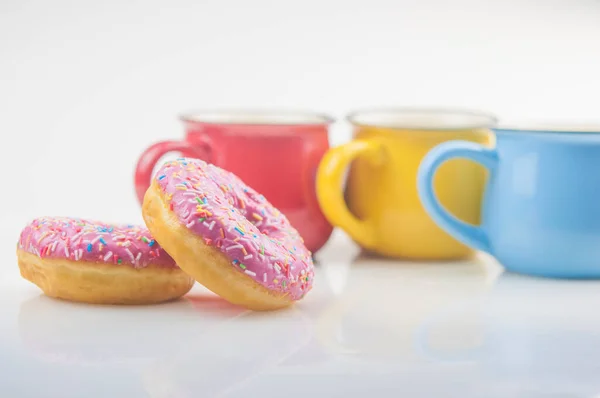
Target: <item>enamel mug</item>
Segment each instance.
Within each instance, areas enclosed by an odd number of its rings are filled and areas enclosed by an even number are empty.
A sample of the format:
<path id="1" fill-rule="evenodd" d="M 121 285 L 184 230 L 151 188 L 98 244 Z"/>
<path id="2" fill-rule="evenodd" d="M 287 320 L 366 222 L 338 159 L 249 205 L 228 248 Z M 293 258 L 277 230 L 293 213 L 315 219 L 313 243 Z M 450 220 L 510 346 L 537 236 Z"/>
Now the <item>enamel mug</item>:
<path id="1" fill-rule="evenodd" d="M 367 252 L 386 257 L 419 260 L 454 260 L 470 257 L 473 251 L 440 228 L 428 215 L 419 200 L 417 192 L 417 168 L 427 152 L 440 143 L 452 140 L 463 140 L 490 146 L 493 135 L 489 128 L 496 122 L 494 117 L 482 112 L 458 109 L 416 108 L 362 110 L 351 114 L 347 118 L 353 128 L 353 140 L 326 151 L 319 166 L 316 181 L 318 199 L 324 214 L 331 224 L 342 229 Z M 443 165 L 435 181 L 436 191 L 442 204 L 468 222 L 478 222 L 486 169 L 466 160 L 457 160 Z"/>
<path id="2" fill-rule="evenodd" d="M 600 278 L 600 128 L 546 127 L 528 127 L 506 127 L 494 129 L 496 136 L 496 148 L 490 149 L 472 142 L 454 141 L 441 144 L 430 151 L 422 161 L 418 174 L 418 188 L 421 201 L 428 213 L 440 227 L 468 246 L 491 254 L 509 271 L 540 276 L 570 278 Z M 461 221 L 440 204 L 432 185 L 436 169 L 445 162 L 456 158 L 467 159 L 483 165 L 490 170 L 482 204 L 481 224 L 477 226 Z"/>
<path id="3" fill-rule="evenodd" d="M 140 204 L 149 186 L 153 169 L 162 156 L 170 152 L 180 152 L 183 156 L 199 158 L 234 173 L 250 186 L 262 194 L 286 216 L 302 237 L 307 248 L 314 253 L 326 243 L 334 229 L 323 215 L 317 201 L 315 186 L 316 170 L 323 155 L 329 149 L 328 134 L 333 119 L 326 115 L 297 111 L 239 110 L 235 111 L 197 111 L 180 116 L 186 131 L 185 137 L 154 143 L 143 152 L 138 161 L 134 178 L 137 196 Z"/>

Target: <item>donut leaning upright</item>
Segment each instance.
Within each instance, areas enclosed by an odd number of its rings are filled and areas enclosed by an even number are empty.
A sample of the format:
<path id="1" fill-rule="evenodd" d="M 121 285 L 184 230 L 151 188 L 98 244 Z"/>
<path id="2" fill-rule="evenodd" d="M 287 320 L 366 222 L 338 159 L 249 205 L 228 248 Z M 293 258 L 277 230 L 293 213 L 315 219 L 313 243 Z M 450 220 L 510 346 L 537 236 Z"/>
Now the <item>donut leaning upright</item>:
<path id="1" fill-rule="evenodd" d="M 175 260 L 179 266 L 207 288 L 230 302 L 255 310 L 269 310 L 285 307 L 302 298 L 312 288 L 314 269 L 311 253 L 306 249 L 299 234 L 290 224 L 286 217 L 276 209 L 261 195 L 245 184 L 236 175 L 200 160 L 182 158 L 166 163 L 159 169 L 145 195 L 142 212 L 147 227 L 160 244 Z"/>

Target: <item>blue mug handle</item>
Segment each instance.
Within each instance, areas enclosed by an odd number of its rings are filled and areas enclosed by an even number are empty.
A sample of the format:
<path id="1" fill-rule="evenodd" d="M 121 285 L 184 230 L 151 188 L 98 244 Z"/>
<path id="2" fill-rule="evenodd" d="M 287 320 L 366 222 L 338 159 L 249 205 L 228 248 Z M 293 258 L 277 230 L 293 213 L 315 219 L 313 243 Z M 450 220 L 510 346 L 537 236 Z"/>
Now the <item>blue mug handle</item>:
<path id="1" fill-rule="evenodd" d="M 497 151 L 468 141 L 461 141 L 457 140 L 443 143 L 435 147 L 426 154 L 419 167 L 417 184 L 420 199 L 425 209 L 429 215 L 440 227 L 463 243 L 471 247 L 491 254 L 491 248 L 489 240 L 482 228 L 463 222 L 448 212 L 441 204 L 434 193 L 433 180 L 436 170 L 445 162 L 453 158 L 465 158 L 482 164 L 493 172 L 498 163 L 498 156 Z"/>

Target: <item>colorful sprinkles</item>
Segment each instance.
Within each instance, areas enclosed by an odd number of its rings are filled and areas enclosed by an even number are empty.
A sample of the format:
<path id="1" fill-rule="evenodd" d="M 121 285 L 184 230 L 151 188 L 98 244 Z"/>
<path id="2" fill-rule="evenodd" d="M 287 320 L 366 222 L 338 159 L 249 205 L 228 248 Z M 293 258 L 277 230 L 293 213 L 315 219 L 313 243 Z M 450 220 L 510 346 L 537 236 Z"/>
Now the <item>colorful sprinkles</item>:
<path id="1" fill-rule="evenodd" d="M 152 265 L 171 268 L 177 268 L 172 258 L 165 253 L 160 254 L 163 250 L 151 236 L 148 230 L 144 227 L 132 225 L 112 225 L 77 218 L 55 217 L 42 217 L 34 220 L 22 230 L 18 244 L 19 249 L 36 255 L 42 258 L 56 258 L 89 262 L 131 266 L 135 268 L 142 268 Z"/>
<path id="2" fill-rule="evenodd" d="M 177 215 L 181 223 L 197 235 L 202 237 L 205 243 L 224 253 L 230 260 L 235 269 L 245 274 L 269 289 L 288 294 L 293 299 L 300 299 L 312 288 L 314 269 L 311 252 L 306 249 L 299 234 L 289 223 L 286 217 L 271 205 L 264 197 L 246 185 L 235 175 L 201 160 L 180 158 L 164 164 L 157 174 L 156 180 L 170 209 Z"/>

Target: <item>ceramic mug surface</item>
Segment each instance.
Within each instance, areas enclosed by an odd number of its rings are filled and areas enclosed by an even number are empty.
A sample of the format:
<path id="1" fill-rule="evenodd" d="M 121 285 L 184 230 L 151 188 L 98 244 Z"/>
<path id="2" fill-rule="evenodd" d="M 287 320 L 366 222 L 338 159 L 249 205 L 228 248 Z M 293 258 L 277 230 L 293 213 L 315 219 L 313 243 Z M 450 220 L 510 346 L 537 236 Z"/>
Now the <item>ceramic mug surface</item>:
<path id="1" fill-rule="evenodd" d="M 323 157 L 317 175 L 317 192 L 320 205 L 325 215 L 332 224 L 341 227 L 365 250 L 384 256 L 399 258 L 444 260 L 464 258 L 472 255 L 472 250 L 447 233 L 434 222 L 420 203 L 417 193 L 417 169 L 422 159 L 428 151 L 440 143 L 456 139 L 465 140 L 482 145 L 490 145 L 493 137 L 489 128 L 496 122 L 494 117 L 484 113 L 461 110 L 417 108 L 402 108 L 391 110 L 374 110 L 357 112 L 347 117 L 354 128 L 354 138 L 351 142 L 330 149 Z M 479 221 L 480 204 L 485 178 L 485 168 L 461 159 L 444 164 L 435 182 L 436 190 L 442 202 L 463 220 L 474 223 Z M 345 192 L 341 188 L 345 170 L 350 167 Z"/>
<path id="2" fill-rule="evenodd" d="M 155 165 L 165 153 L 176 151 L 187 157 L 199 158 L 234 173 L 255 190 L 263 195 L 286 216 L 302 237 L 307 248 L 314 253 L 326 243 L 330 236 L 333 228 L 323 215 L 317 201 L 315 189 L 315 176 L 318 165 L 324 153 L 329 149 L 328 132 L 332 119 L 325 115 L 299 112 L 242 110 L 238 111 L 198 112 L 187 114 L 181 117 L 187 134 L 183 139 L 162 141 L 154 144 L 144 151 L 138 161 L 135 177 L 135 183 L 138 199 L 141 203 L 149 185 L 152 172 Z"/>
<path id="3" fill-rule="evenodd" d="M 471 142 L 455 141 L 441 144 L 428 153 L 420 167 L 418 180 L 420 197 L 426 210 L 439 226 L 470 247 L 490 253 L 509 271 L 542 276 L 573 278 L 600 278 L 600 129 L 583 129 L 552 127 L 496 128 L 496 147 L 492 149 Z M 467 159 L 480 163 L 489 169 L 489 176 L 483 200 L 481 226 L 476 226 L 458 220 L 453 213 L 442 204 L 433 190 L 432 182 L 437 169 L 445 162 L 455 158 Z"/>

